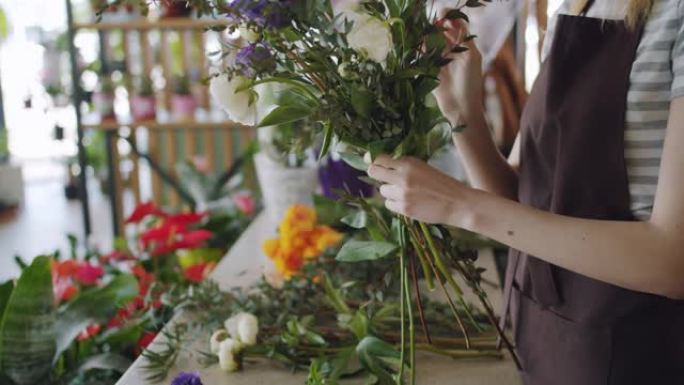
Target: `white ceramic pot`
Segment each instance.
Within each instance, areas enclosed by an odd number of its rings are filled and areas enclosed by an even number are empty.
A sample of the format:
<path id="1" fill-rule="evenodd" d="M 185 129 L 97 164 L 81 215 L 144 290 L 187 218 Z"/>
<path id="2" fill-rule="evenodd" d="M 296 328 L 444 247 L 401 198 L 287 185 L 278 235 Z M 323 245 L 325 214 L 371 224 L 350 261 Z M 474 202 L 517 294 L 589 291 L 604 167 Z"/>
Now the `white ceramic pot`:
<path id="1" fill-rule="evenodd" d="M 263 198 L 265 210 L 273 223 L 278 223 L 282 218 L 287 208 L 295 204 L 313 205 L 313 196 L 319 189 L 318 170 L 316 162 L 311 162 L 300 168 L 293 168 L 287 167 L 273 160 L 263 153 L 258 153 L 255 157 L 256 170 Z"/>

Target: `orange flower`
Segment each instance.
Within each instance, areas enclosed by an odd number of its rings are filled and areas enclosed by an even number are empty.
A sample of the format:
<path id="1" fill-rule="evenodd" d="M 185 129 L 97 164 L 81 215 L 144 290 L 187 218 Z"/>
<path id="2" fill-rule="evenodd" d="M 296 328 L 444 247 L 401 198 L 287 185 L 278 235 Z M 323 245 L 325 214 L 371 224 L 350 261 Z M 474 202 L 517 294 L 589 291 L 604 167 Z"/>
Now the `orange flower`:
<path id="1" fill-rule="evenodd" d="M 287 210 L 279 227 L 280 238 L 267 240 L 262 246 L 263 251 L 273 262 L 279 273 L 288 278 L 300 272 L 306 261 L 317 259 L 326 249 L 335 245 L 342 239 L 342 235 L 328 226 L 318 225 L 315 209 L 302 205 L 294 205 Z"/>

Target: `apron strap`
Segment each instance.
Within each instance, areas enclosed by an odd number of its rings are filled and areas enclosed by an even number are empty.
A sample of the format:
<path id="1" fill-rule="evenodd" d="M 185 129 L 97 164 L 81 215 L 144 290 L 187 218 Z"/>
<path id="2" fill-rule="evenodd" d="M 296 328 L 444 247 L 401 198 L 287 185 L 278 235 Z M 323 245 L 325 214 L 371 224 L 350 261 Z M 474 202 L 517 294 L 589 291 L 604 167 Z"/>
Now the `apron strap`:
<path id="1" fill-rule="evenodd" d="M 588 12 L 595 2 L 595 0 L 587 0 L 579 15 L 582 16 L 586 16 Z"/>

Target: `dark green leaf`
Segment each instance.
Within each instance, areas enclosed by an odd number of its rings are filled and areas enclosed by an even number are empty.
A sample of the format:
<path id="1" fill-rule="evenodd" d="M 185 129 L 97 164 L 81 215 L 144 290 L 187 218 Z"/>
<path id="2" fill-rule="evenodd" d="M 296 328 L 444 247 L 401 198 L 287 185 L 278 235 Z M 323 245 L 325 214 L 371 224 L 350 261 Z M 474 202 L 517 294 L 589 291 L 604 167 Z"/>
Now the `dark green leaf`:
<path id="1" fill-rule="evenodd" d="M 334 134 L 332 123 L 329 121 L 324 122 L 324 137 L 322 146 L 319 155 L 318 160 L 320 161 L 329 151 L 332 141 Z"/>
<path id="2" fill-rule="evenodd" d="M 351 89 L 351 103 L 353 108 L 356 113 L 365 118 L 370 117 L 371 112 L 375 104 L 375 100 L 376 96 L 371 92 L 364 88 L 356 87 Z"/>
<path id="3" fill-rule="evenodd" d="M 55 359 L 70 346 L 73 341 L 86 327 L 94 323 L 104 323 L 114 316 L 118 308 L 131 301 L 138 293 L 138 287 L 137 280 L 131 275 L 120 275 L 113 279 L 107 286 L 83 293 L 58 313 L 56 325 L 57 335 L 57 352 Z"/>
<path id="4" fill-rule="evenodd" d="M 52 366 L 52 360 L 56 349 L 55 334 L 55 316 L 50 258 L 46 256 L 39 256 L 24 270 L 8 300 L 0 326 L 0 370 L 18 385 L 34 384 L 47 376 Z"/>
<path id="5" fill-rule="evenodd" d="M 277 126 L 283 124 L 290 123 L 304 119 L 311 115 L 313 111 L 310 109 L 304 108 L 300 106 L 296 107 L 292 106 L 280 106 L 275 109 L 260 121 L 258 127 Z"/>
<path id="6" fill-rule="evenodd" d="M 385 242 L 375 242 L 351 240 L 342 246 L 336 257 L 337 261 L 348 262 L 371 261 L 386 258 L 396 251 L 397 246 L 393 244 Z"/>

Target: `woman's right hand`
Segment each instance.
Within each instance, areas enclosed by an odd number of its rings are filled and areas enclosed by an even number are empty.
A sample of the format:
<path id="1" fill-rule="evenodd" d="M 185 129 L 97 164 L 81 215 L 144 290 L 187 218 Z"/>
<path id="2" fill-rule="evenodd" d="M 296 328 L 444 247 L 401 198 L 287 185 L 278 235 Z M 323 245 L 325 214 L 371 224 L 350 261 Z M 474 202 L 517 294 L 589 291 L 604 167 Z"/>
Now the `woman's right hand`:
<path id="1" fill-rule="evenodd" d="M 443 114 L 453 125 L 468 124 L 471 119 L 477 119 L 483 115 L 483 92 L 484 86 L 481 54 L 472 39 L 465 42 L 468 32 L 465 22 L 445 19 L 441 19 L 437 24 L 445 29 L 444 33 L 447 40 L 447 49 L 449 53 L 456 46 L 465 46 L 469 50 L 458 53 L 450 53 L 446 56 L 453 60 L 443 67 L 439 76 L 440 84 L 433 92 L 439 106 Z"/>

